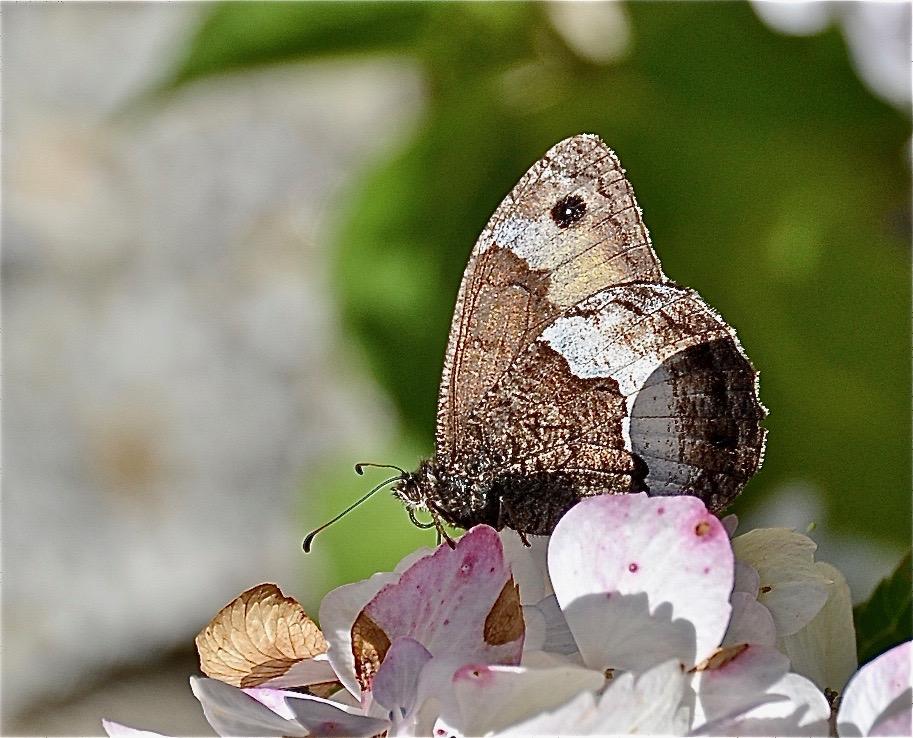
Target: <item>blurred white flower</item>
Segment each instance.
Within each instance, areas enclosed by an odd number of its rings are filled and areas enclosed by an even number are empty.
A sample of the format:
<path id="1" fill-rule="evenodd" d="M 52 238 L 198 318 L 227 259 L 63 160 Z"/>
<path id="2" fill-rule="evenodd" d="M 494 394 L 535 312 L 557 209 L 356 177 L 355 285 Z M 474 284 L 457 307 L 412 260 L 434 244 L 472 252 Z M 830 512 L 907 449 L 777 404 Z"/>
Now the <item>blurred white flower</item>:
<path id="1" fill-rule="evenodd" d="M 753 9 L 768 26 L 782 33 L 799 36 L 813 35 L 823 31 L 833 23 L 839 23 L 848 45 L 851 57 L 858 75 L 874 94 L 902 109 L 907 110 L 911 98 L 909 57 L 911 14 L 911 7 L 909 2 L 825 2 L 821 0 L 752 0 Z"/>

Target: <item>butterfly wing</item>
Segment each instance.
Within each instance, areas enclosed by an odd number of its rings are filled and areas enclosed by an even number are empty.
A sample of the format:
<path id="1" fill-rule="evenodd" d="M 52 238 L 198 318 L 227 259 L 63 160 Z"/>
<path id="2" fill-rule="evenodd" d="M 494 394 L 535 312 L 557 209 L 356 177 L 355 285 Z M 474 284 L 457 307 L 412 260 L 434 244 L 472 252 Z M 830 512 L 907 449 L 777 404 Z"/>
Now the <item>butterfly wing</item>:
<path id="1" fill-rule="evenodd" d="M 437 455 L 440 464 L 485 493 L 458 513 L 458 501 L 439 501 L 457 523 L 467 525 L 491 518 L 494 508 L 507 507 L 507 524 L 526 533 L 549 533 L 562 514 L 582 496 L 605 493 L 697 494 L 715 511 L 732 501 L 758 467 L 764 449 L 763 410 L 757 398 L 756 374 L 729 326 L 692 291 L 668 282 L 652 249 L 631 188 L 615 155 L 595 136 L 578 136 L 556 145 L 524 177 L 498 209 L 475 246 L 461 286 L 445 364 L 438 416 Z"/>
<path id="2" fill-rule="evenodd" d="M 474 247 L 460 287 L 444 365 L 439 400 L 436 441 L 437 457 L 448 463 L 456 461 L 464 446 L 464 423 L 482 397 L 495 385 L 501 375 L 546 324 L 581 300 L 609 286 L 636 280 L 665 281 L 631 188 L 615 154 L 595 135 L 579 135 L 556 144 L 529 170 L 496 210 Z"/>

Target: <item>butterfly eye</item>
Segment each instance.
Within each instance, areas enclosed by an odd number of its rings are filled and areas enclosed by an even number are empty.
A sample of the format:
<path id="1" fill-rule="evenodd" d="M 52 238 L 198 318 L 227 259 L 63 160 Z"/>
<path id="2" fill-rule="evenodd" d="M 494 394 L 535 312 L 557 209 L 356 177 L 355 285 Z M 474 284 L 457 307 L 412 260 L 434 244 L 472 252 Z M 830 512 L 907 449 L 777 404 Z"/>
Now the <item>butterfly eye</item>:
<path id="1" fill-rule="evenodd" d="M 560 228 L 565 229 L 582 219 L 587 209 L 585 201 L 579 195 L 568 195 L 557 202 L 552 208 L 550 212 L 550 216 Z"/>

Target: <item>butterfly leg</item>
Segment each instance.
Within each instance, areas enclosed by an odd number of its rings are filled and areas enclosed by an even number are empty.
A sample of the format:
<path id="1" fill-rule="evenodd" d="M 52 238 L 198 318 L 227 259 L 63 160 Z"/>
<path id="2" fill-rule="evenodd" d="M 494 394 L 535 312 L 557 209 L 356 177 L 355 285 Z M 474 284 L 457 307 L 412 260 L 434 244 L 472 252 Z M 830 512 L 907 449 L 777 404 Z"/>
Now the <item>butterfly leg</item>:
<path id="1" fill-rule="evenodd" d="M 523 544 L 527 547 L 532 547 L 524 532 L 514 528 L 514 524 L 515 517 L 511 508 L 503 496 L 499 496 L 499 509 L 498 530 L 504 527 L 505 523 L 511 523 L 510 527 L 515 529 L 519 536 Z"/>
<path id="2" fill-rule="evenodd" d="M 440 511 L 435 504 L 428 502 L 428 509 L 433 519 L 433 524 L 436 529 L 438 537 L 438 545 L 440 545 L 441 538 L 443 538 L 451 549 L 455 549 L 456 543 L 444 528 Z"/>

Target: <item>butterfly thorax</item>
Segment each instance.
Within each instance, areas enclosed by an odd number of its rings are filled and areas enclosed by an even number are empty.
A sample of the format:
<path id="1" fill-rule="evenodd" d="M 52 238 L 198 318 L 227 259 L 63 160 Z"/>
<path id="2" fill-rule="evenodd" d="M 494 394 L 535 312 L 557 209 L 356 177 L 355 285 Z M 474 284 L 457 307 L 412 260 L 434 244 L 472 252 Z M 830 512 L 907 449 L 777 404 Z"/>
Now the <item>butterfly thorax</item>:
<path id="1" fill-rule="evenodd" d="M 449 524 L 467 529 L 478 524 L 486 524 L 500 529 L 503 525 L 499 500 L 494 491 L 490 475 L 469 470 L 447 468 L 432 458 L 422 461 L 417 470 L 407 475 L 393 487 L 394 494 L 411 510 L 426 510 L 435 516 L 439 516 Z"/>

